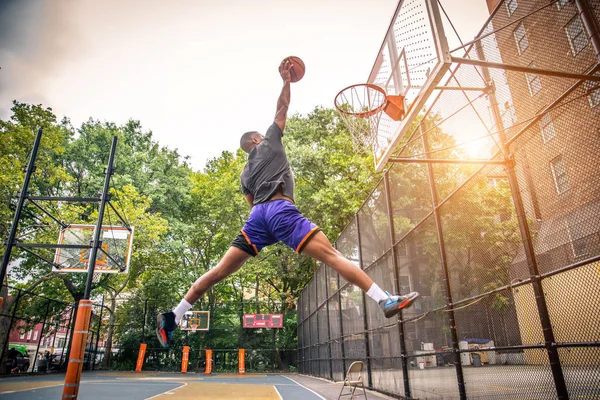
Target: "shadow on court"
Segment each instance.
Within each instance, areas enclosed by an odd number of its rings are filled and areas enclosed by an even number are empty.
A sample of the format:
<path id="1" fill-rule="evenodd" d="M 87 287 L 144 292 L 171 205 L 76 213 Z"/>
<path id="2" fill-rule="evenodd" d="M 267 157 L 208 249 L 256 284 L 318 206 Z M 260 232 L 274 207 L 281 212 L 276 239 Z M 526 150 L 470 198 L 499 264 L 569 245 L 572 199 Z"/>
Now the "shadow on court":
<path id="1" fill-rule="evenodd" d="M 223 399 L 308 400 L 336 399 L 341 386 L 327 381 L 300 375 L 258 374 L 239 375 L 235 374 L 214 374 L 209 376 L 201 374 L 109 372 L 92 372 L 83 374 L 78 398 L 82 400 L 124 400 L 167 399 L 171 400 L 186 399 Z M 64 375 L 54 375 L 5 378 L 0 380 L 0 400 L 10 400 L 57 399 L 61 398 L 64 380 Z M 369 399 L 383 399 L 371 393 Z"/>

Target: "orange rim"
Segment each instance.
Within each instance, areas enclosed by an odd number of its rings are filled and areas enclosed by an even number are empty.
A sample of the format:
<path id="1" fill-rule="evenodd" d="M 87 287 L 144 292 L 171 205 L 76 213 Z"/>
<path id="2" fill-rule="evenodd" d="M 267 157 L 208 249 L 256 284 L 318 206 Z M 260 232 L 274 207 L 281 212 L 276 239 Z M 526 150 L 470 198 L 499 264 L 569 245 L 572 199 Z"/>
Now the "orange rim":
<path id="1" fill-rule="evenodd" d="M 369 117 L 381 111 L 387 102 L 387 95 L 384 89 L 375 84 L 354 84 L 343 89 L 335 96 L 334 103 L 337 110 L 342 113 L 355 116 L 361 118 Z M 346 93 L 355 90 L 361 91 L 360 87 L 364 91 L 373 90 L 383 95 L 383 100 L 380 104 L 363 111 L 349 110 L 343 108 L 343 104 L 348 104 Z M 347 99 L 344 103 L 343 99 Z"/>

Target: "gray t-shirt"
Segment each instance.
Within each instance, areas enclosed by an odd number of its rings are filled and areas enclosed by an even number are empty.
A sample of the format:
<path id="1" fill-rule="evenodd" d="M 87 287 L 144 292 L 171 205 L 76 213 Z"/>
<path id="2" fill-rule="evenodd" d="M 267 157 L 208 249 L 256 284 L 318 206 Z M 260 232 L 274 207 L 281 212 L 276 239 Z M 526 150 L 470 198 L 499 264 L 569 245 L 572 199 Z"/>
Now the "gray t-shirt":
<path id="1" fill-rule="evenodd" d="M 283 195 L 294 200 L 294 178 L 285 151 L 282 141 L 283 133 L 277 124 L 273 123 L 267 131 L 264 140 L 250 152 L 248 160 L 241 174 L 241 184 L 244 195 L 249 194 L 253 194 L 254 198 L 254 204 L 267 202 L 276 192 L 281 185 Z"/>

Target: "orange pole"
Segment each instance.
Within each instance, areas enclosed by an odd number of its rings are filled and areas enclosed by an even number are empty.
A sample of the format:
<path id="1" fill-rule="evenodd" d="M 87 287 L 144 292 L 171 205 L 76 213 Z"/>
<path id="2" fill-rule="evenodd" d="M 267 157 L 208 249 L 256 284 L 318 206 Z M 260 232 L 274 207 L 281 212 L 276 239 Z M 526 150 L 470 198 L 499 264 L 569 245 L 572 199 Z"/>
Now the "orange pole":
<path id="1" fill-rule="evenodd" d="M 71 342 L 71 347 L 63 391 L 62 399 L 77 399 L 79 388 L 81 374 L 83 366 L 89 326 L 92 309 L 92 302 L 89 300 L 79 300 L 78 310 L 73 335 Z"/>
<path id="2" fill-rule="evenodd" d="M 190 348 L 189 346 L 185 346 L 183 347 L 182 364 L 181 369 L 181 373 L 187 373 L 189 358 L 189 352 Z"/>
<path id="3" fill-rule="evenodd" d="M 141 372 L 142 370 L 143 364 L 144 362 L 146 349 L 147 345 L 143 342 L 140 346 L 135 372 Z"/>
<path id="4" fill-rule="evenodd" d="M 241 348 L 238 352 L 238 358 L 239 374 L 245 374 L 245 349 Z"/>
<path id="5" fill-rule="evenodd" d="M 206 350 L 206 368 L 204 373 L 207 374 L 211 374 L 212 370 L 212 350 Z"/>

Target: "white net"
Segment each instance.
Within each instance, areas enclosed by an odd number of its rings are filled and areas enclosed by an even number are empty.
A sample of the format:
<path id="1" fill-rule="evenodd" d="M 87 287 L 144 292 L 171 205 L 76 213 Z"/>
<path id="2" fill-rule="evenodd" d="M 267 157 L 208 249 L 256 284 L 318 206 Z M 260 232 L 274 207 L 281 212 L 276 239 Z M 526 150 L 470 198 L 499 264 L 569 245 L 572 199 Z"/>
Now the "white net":
<path id="1" fill-rule="evenodd" d="M 374 85 L 362 84 L 351 86 L 341 91 L 335 98 L 335 105 L 342 121 L 344 122 L 351 134 L 353 146 L 356 151 L 367 149 L 373 149 L 375 139 L 383 108 L 386 102 L 386 93 L 379 87 Z"/>

